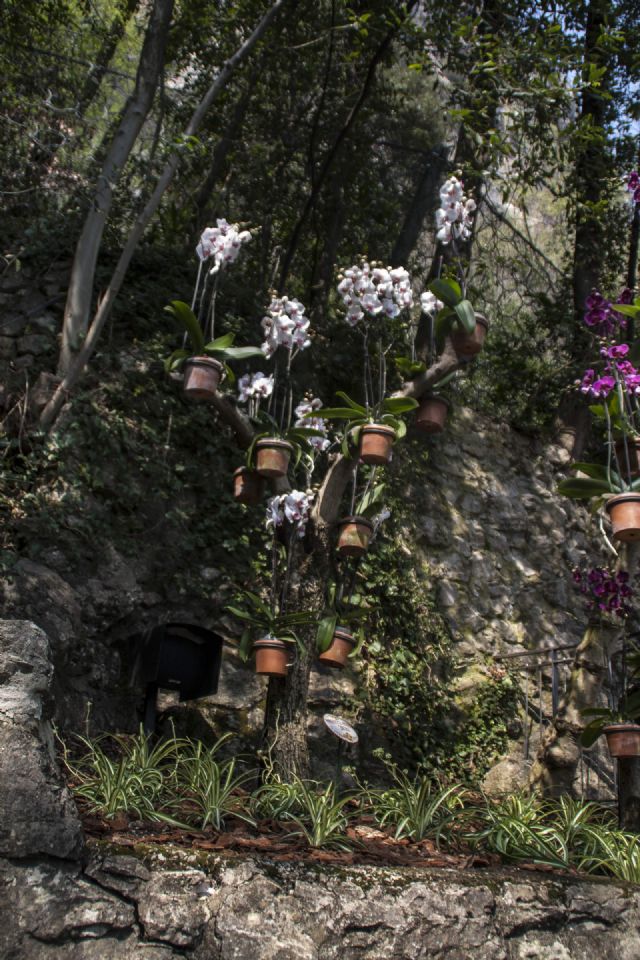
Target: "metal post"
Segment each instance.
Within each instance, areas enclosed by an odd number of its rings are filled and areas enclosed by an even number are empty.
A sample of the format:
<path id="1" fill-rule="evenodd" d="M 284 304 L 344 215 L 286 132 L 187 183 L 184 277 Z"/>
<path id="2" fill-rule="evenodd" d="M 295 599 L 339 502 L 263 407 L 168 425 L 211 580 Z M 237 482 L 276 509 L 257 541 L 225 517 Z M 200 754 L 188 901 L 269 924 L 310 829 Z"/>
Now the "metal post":
<path id="1" fill-rule="evenodd" d="M 529 760 L 529 668 L 527 664 L 526 670 L 525 683 L 525 702 L 524 711 L 525 715 L 524 734 L 524 759 Z"/>
<path id="2" fill-rule="evenodd" d="M 552 716 L 554 720 L 556 716 L 558 708 L 559 679 L 558 670 L 558 662 L 557 651 L 554 647 L 551 651 L 552 673 Z"/>

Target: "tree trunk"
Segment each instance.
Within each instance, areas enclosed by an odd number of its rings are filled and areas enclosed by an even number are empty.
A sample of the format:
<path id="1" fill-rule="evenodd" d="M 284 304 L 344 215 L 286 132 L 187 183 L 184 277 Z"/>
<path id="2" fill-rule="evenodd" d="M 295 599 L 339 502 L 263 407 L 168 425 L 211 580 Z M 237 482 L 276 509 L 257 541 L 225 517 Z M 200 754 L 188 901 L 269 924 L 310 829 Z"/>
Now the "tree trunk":
<path id="1" fill-rule="evenodd" d="M 155 0 L 150 16 L 138 67 L 134 91 L 126 103 L 117 131 L 103 164 L 77 246 L 72 268 L 63 321 L 62 343 L 58 367 L 59 376 L 64 376 L 69 372 L 74 355 L 79 350 L 88 327 L 97 259 L 104 229 L 112 203 L 115 188 L 153 102 L 158 81 L 164 62 L 164 53 L 173 7 L 173 0 Z"/>
<path id="2" fill-rule="evenodd" d="M 619 824 L 620 828 L 635 833 L 640 833 L 640 758 L 634 757 L 618 759 L 618 802 Z"/>
<path id="3" fill-rule="evenodd" d="M 119 43 L 123 36 L 128 23 L 138 7 L 140 0 L 120 0 L 108 32 L 100 48 L 78 99 L 77 106 L 78 116 L 83 117 L 98 92 L 103 78 Z"/>
<path id="4" fill-rule="evenodd" d="M 307 737 L 307 704 L 310 672 L 316 657 L 316 625 L 301 631 L 301 647 L 297 648 L 286 678 L 270 678 L 263 730 L 265 747 L 273 761 L 276 772 L 288 782 L 295 777 L 305 778 L 309 776 L 309 757 Z M 322 523 L 312 536 L 311 553 L 301 557 L 302 545 L 298 542 L 292 547 L 300 561 L 294 573 L 289 599 L 290 610 L 321 611 L 325 603 L 325 591 L 331 568 L 331 539 L 328 526 Z"/>
<path id="5" fill-rule="evenodd" d="M 166 190 L 172 181 L 180 162 L 181 154 L 175 151 L 169 158 L 147 203 L 133 225 L 104 295 L 99 303 L 85 340 L 40 417 L 40 426 L 44 429 L 50 429 L 70 392 L 79 380 L 96 348 L 102 331 L 109 317 L 115 300 L 121 288 L 134 253 L 145 230 L 158 208 Z M 184 133 L 185 138 L 195 135 L 212 104 L 226 86 L 237 67 L 245 60 L 266 31 L 274 18 L 281 8 L 295 0 L 276 0 L 250 35 L 224 65 L 196 108 Z"/>

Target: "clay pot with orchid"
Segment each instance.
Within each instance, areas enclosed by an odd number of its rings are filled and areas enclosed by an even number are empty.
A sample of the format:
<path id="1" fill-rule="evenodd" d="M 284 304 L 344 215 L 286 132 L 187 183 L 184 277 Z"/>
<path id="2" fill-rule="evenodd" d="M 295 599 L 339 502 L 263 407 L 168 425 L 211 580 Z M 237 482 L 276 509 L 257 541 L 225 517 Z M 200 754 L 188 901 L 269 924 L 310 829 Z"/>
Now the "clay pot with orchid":
<path id="1" fill-rule="evenodd" d="M 245 590 L 236 601 L 244 606 L 228 605 L 226 610 L 246 625 L 239 643 L 239 653 L 242 660 L 246 662 L 253 651 L 255 655 L 255 665 L 256 673 L 271 676 L 285 677 L 292 652 L 300 642 L 294 629 L 312 624 L 316 618 L 312 613 L 291 613 L 281 612 L 276 603 L 272 606 L 256 594 Z"/>
<path id="2" fill-rule="evenodd" d="M 606 736 L 609 751 L 612 757 L 619 758 L 640 756 L 640 719 L 640 690 L 623 696 L 617 708 L 588 708 L 582 711 L 582 716 L 592 718 L 582 733 L 581 742 L 584 747 L 590 747 L 602 733 Z"/>
<path id="3" fill-rule="evenodd" d="M 181 348 L 175 350 L 165 362 L 165 368 L 169 373 L 180 369 L 184 371 L 183 388 L 185 396 L 194 400 L 209 400 L 216 396 L 219 384 L 224 378 L 233 384 L 235 377 L 228 362 L 263 355 L 259 347 L 233 347 L 235 334 L 229 333 L 208 342 L 195 315 L 187 303 L 175 300 L 165 308 L 183 327 L 191 344 L 191 349 Z"/>

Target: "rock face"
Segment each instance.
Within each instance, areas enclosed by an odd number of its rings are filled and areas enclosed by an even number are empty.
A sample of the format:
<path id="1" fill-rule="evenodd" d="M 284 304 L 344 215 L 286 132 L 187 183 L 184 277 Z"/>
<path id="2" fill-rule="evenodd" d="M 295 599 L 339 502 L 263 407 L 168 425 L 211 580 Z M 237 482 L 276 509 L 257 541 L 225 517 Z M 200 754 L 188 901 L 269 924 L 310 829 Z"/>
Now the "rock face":
<path id="1" fill-rule="evenodd" d="M 77 857 L 83 848 L 83 838 L 74 802 L 64 785 L 55 761 L 51 726 L 47 718 L 47 702 L 52 676 L 48 641 L 44 632 L 30 622 L 0 620 L 0 855 L 11 857 L 26 857 L 41 854 L 62 858 Z"/>
<path id="2" fill-rule="evenodd" d="M 465 960 L 638 960 L 640 893 L 609 883 L 555 878 L 533 873 L 522 879 L 505 872 L 327 867 L 225 860 L 215 856 L 201 860 L 166 848 L 145 860 L 95 848 L 84 873 L 77 867 L 42 864 L 22 866 L 0 861 L 1 901 L 0 954 L 8 960 L 148 960 L 183 956 L 203 960 Z"/>

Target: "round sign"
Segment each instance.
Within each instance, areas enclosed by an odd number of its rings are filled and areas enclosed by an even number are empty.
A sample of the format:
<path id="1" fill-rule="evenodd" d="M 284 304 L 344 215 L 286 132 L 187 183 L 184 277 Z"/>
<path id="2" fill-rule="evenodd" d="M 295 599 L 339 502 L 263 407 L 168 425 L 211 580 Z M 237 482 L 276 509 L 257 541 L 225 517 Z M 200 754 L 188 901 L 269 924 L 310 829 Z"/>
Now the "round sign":
<path id="1" fill-rule="evenodd" d="M 352 744 L 357 743 L 359 739 L 358 735 L 354 728 L 345 720 L 337 716 L 329 714 L 324 714 L 323 720 L 328 729 L 336 736 L 342 740 Z"/>

